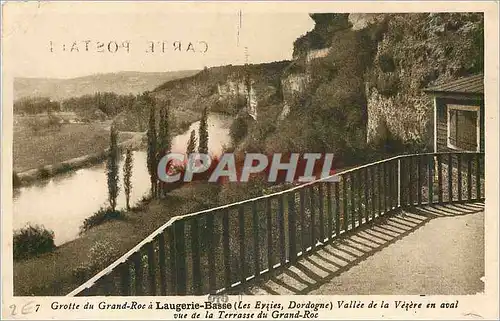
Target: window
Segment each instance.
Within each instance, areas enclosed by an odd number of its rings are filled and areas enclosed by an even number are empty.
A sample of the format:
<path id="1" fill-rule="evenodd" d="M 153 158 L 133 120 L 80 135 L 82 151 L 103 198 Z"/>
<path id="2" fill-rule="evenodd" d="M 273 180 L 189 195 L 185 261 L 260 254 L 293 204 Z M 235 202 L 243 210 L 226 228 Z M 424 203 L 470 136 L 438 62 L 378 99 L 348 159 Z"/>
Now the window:
<path id="1" fill-rule="evenodd" d="M 477 106 L 448 105 L 448 148 L 472 151 L 479 151 L 479 107 Z"/>

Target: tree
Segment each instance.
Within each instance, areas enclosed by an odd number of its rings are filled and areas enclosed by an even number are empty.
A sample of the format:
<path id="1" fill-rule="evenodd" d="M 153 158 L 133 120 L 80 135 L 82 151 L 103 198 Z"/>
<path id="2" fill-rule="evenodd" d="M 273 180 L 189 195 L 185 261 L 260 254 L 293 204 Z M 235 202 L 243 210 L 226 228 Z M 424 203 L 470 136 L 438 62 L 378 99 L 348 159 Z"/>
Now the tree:
<path id="1" fill-rule="evenodd" d="M 156 157 L 157 142 L 156 125 L 156 110 L 155 105 L 152 101 L 147 94 L 143 94 L 144 98 L 149 108 L 150 113 L 149 117 L 149 121 L 147 135 L 148 146 L 147 155 L 147 159 L 148 171 L 150 176 L 151 186 L 151 192 L 152 196 L 156 195 L 157 170 L 156 166 L 157 162 Z"/>
<path id="2" fill-rule="evenodd" d="M 199 141 L 198 152 L 201 154 L 208 154 L 208 125 L 207 123 L 208 111 L 206 107 L 203 109 L 202 116 L 200 121 L 199 130 Z"/>
<path id="3" fill-rule="evenodd" d="M 116 209 L 117 198 L 119 191 L 119 178 L 118 174 L 119 164 L 119 151 L 117 142 L 118 138 L 118 132 L 114 124 L 111 126 L 110 137 L 110 146 L 107 164 L 107 174 L 108 194 L 108 198 L 110 207 L 114 212 Z"/>
<path id="4" fill-rule="evenodd" d="M 197 140 L 196 137 L 195 130 L 192 130 L 188 142 L 186 152 L 186 156 L 189 156 L 190 154 L 195 153 Z"/>
<path id="5" fill-rule="evenodd" d="M 162 157 L 169 153 L 171 149 L 171 144 L 170 125 L 169 127 L 170 122 L 169 109 L 170 101 L 167 101 L 161 105 L 160 112 L 158 139 L 157 154 L 157 165 Z M 161 194 L 163 193 L 163 184 L 159 184 L 162 185 L 158 192 Z"/>
<path id="6" fill-rule="evenodd" d="M 124 167 L 124 183 L 123 181 L 126 200 L 126 204 L 127 210 L 130 210 L 130 195 L 132 187 L 131 183 L 132 169 L 133 165 L 132 152 L 130 149 L 127 149 Z"/>

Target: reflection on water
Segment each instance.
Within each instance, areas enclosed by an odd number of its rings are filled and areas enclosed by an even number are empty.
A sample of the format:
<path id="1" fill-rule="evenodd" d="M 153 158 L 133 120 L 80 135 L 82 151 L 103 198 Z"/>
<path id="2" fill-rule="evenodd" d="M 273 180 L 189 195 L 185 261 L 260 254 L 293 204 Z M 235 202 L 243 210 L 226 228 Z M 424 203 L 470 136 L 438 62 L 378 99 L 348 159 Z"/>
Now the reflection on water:
<path id="1" fill-rule="evenodd" d="M 57 246 L 78 237 L 79 228 L 85 218 L 89 217 L 101 207 L 107 205 L 107 180 L 104 163 L 88 168 L 81 169 L 39 182 L 30 186 L 14 190 L 14 202 L 13 229 L 22 228 L 26 223 L 41 224 L 55 232 L 55 241 Z M 134 151 L 133 156 L 133 169 L 132 178 L 131 203 L 134 204 L 149 192 L 150 184 L 149 175 L 147 169 L 147 155 L 145 151 Z M 208 117 L 209 145 L 210 153 L 218 154 L 222 151 L 222 146 L 229 143 L 229 133 L 230 118 L 218 115 L 213 115 Z M 198 131 L 199 121 L 191 125 L 189 131 L 172 139 L 172 152 L 184 153 L 187 145 L 191 130 Z M 125 197 L 122 184 L 117 202 L 118 209 L 125 207 Z M 120 168 L 120 185 L 123 177 L 122 167 Z M 123 159 L 119 165 L 123 165 Z"/>

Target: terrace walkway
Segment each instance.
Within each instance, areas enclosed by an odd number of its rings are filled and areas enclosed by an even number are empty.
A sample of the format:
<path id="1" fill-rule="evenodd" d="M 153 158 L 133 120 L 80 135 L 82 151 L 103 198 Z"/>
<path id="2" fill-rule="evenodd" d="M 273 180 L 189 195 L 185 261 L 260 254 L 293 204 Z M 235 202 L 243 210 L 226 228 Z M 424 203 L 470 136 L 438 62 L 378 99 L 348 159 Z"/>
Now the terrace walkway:
<path id="1" fill-rule="evenodd" d="M 484 203 L 425 206 L 401 211 L 393 216 L 385 217 L 327 245 L 277 274 L 246 287 L 241 293 L 246 294 L 267 294 L 360 295 L 420 294 L 431 295 L 454 295 L 475 294 L 484 290 L 484 284 L 481 279 L 484 275 Z"/>

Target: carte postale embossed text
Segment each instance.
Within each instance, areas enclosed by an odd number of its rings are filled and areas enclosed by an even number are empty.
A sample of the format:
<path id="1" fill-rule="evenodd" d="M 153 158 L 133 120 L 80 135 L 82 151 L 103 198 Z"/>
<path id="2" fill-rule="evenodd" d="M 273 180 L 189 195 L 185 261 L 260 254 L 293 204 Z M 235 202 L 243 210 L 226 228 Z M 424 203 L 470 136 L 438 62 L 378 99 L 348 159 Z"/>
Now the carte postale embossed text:
<path id="1" fill-rule="evenodd" d="M 147 53 L 162 53 L 175 52 L 198 53 L 206 53 L 209 49 L 209 44 L 205 41 L 201 40 L 191 41 L 183 41 L 179 40 L 171 41 L 146 41 L 137 43 L 127 40 L 110 40 L 106 41 L 98 40 L 84 40 L 66 41 L 68 42 L 50 40 L 48 44 L 49 51 L 53 53 L 63 52 L 74 53 L 109 53 L 113 54 L 120 53 L 129 53 L 134 50 L 138 50 Z"/>

